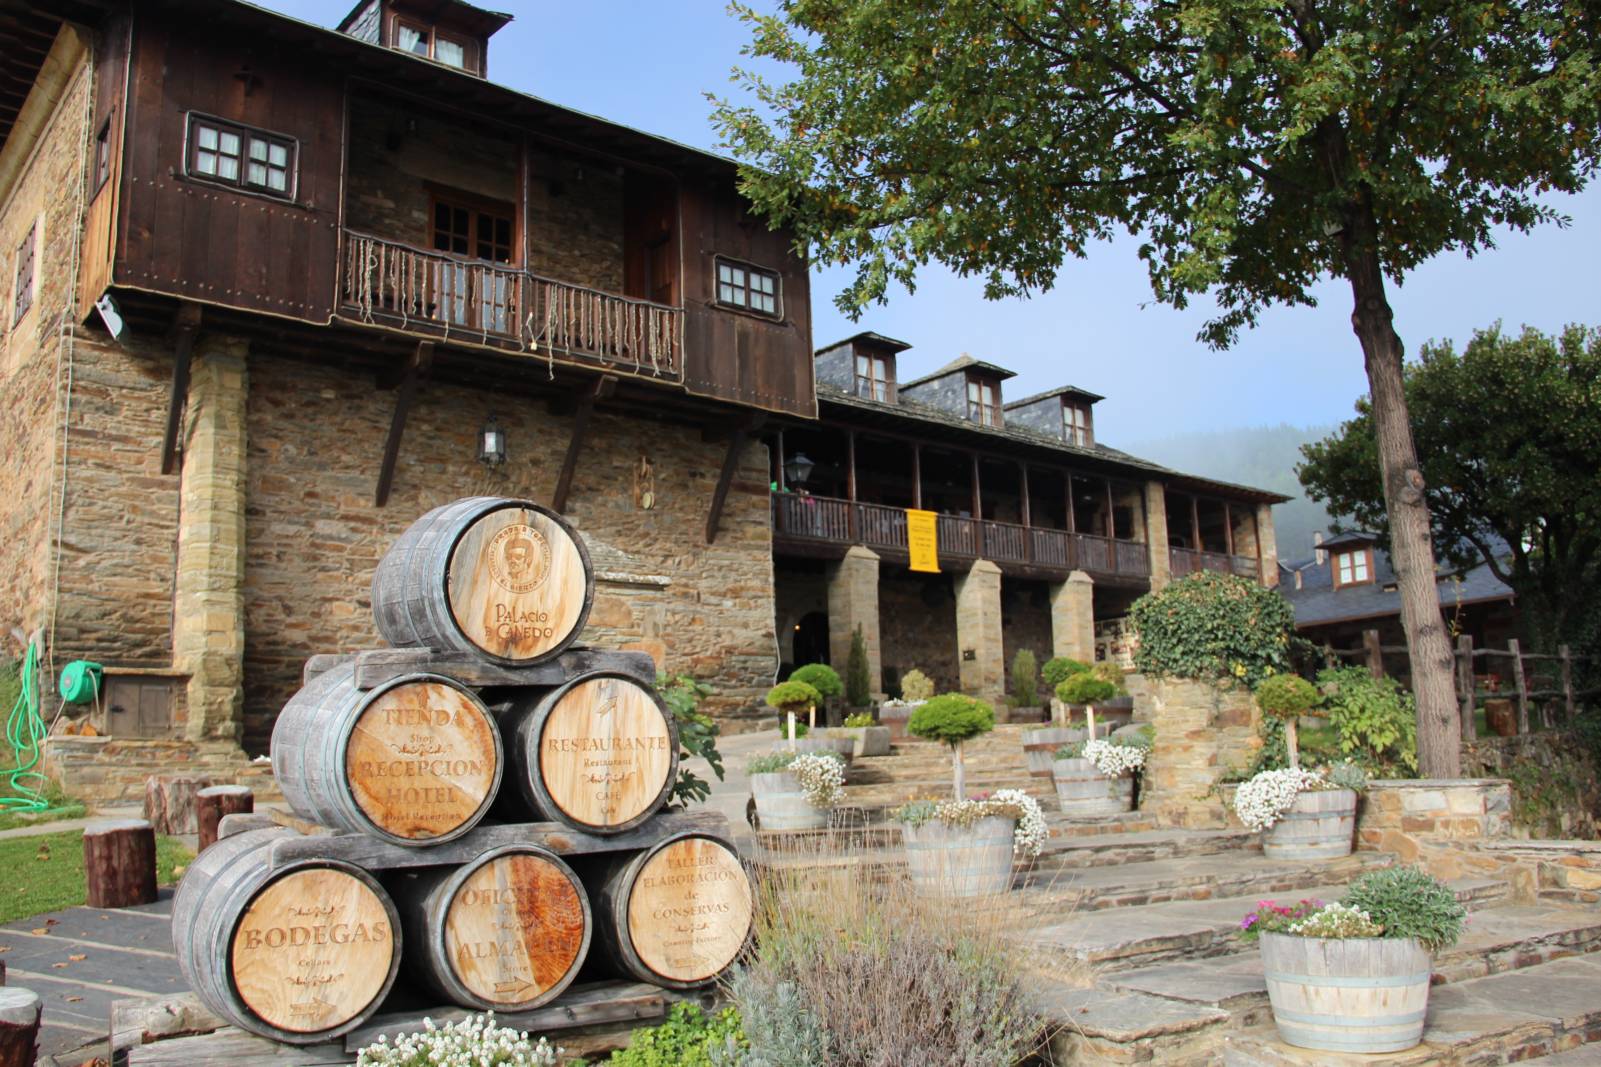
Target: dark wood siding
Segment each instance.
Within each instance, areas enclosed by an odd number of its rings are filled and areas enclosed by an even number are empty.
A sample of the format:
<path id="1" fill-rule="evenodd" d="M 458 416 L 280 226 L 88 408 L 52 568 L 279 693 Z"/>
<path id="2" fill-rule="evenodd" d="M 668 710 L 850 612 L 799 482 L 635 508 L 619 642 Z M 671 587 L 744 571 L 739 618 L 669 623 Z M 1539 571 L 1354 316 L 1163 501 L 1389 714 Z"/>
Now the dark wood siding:
<path id="1" fill-rule="evenodd" d="M 809 282 L 805 260 L 793 252 L 790 234 L 770 230 L 764 220 L 744 212 L 743 202 L 731 184 L 686 183 L 680 199 L 684 250 L 685 343 L 686 390 L 694 394 L 728 400 L 768 410 L 814 417 L 816 413 L 811 346 Z M 781 279 L 783 319 L 773 320 L 716 305 L 715 262 L 721 256 L 778 272 Z"/>
<path id="2" fill-rule="evenodd" d="M 265 41 L 235 41 L 200 24 L 186 25 L 143 14 L 134 27 L 124 174 L 114 279 L 117 284 L 322 323 L 332 316 L 338 246 L 344 91 L 342 78 Z M 298 139 L 298 190 L 293 204 L 184 178 L 187 114 L 192 110 Z"/>
<path id="3" fill-rule="evenodd" d="M 99 30 L 93 62 L 95 95 L 90 151 L 90 199 L 86 213 L 80 272 L 80 318 L 87 317 L 95 301 L 110 284 L 115 246 L 117 212 L 123 172 L 123 145 L 125 141 L 126 94 L 130 16 L 120 15 L 109 19 Z M 103 185 L 96 189 L 98 140 L 102 130 L 107 130 L 110 176 Z"/>

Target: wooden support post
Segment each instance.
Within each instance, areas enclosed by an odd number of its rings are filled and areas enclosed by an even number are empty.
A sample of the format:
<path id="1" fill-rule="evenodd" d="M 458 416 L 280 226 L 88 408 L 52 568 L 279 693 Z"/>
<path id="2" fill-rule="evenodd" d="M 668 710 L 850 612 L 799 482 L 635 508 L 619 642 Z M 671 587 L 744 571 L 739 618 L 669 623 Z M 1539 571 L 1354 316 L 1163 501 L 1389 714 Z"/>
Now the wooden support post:
<path id="1" fill-rule="evenodd" d="M 1335 668 L 1338 664 L 1331 644 L 1326 641 L 1324 645 L 1324 660 L 1326 668 L 1331 669 Z"/>
<path id="2" fill-rule="evenodd" d="M 572 433 L 552 501 L 552 509 L 559 513 L 565 513 L 577 461 L 584 444 L 588 425 L 597 401 L 611 395 L 617 384 L 617 377 L 605 375 L 595 381 L 593 388 L 587 391 L 579 398 L 575 409 Z"/>
<path id="3" fill-rule="evenodd" d="M 984 556 L 984 533 L 979 459 L 977 453 L 971 453 L 972 492 L 972 503 L 973 517 L 975 521 L 975 547 L 976 555 L 981 558 Z"/>
<path id="4" fill-rule="evenodd" d="M 851 505 L 847 510 L 847 536 L 854 543 L 858 538 L 859 524 L 857 510 L 856 434 L 855 430 L 847 430 L 847 499 Z"/>
<path id="5" fill-rule="evenodd" d="M 1019 462 L 1020 478 L 1020 503 L 1022 526 L 1031 527 L 1031 504 L 1029 488 L 1029 470 L 1026 462 Z"/>
<path id="6" fill-rule="evenodd" d="M 1514 638 L 1508 640 L 1508 650 L 1511 655 L 1514 680 L 1517 693 L 1518 733 L 1521 735 L 1530 733 L 1528 685 L 1527 685 L 1520 644 L 1518 640 Z"/>
<path id="7" fill-rule="evenodd" d="M 38 1035 L 41 1021 L 42 1001 L 36 993 L 20 987 L 0 988 L 0 1067 L 33 1067 L 38 1057 Z"/>
<path id="8" fill-rule="evenodd" d="M 223 785 L 205 788 L 197 794 L 198 838 L 197 853 L 202 853 L 218 839 L 221 820 L 227 815 L 252 813 L 254 809 L 253 793 L 248 787 L 237 785 Z"/>
<path id="9" fill-rule="evenodd" d="M 917 510 L 923 510 L 921 479 L 921 447 L 920 443 L 914 443 L 912 447 L 913 462 L 912 467 L 913 501 L 913 508 Z"/>
<path id="10" fill-rule="evenodd" d="M 706 544 L 715 543 L 728 491 L 741 454 L 750 435 L 760 429 L 763 420 L 759 415 L 735 427 L 731 436 L 709 509 L 705 532 Z"/>
<path id="11" fill-rule="evenodd" d="M 1231 557 L 1231 569 L 1232 567 L 1232 558 L 1235 552 L 1232 518 L 1232 508 L 1226 500 L 1223 505 L 1224 511 L 1224 518 L 1225 542 L 1227 554 Z"/>
<path id="12" fill-rule="evenodd" d="M 1192 549 L 1197 552 L 1203 551 L 1198 514 L 1198 498 L 1192 494 L 1190 498 L 1191 510 Z"/>
<path id="13" fill-rule="evenodd" d="M 1476 688 L 1473 664 L 1473 641 L 1471 635 L 1463 634 L 1458 637 L 1456 654 L 1457 658 L 1459 697 L 1461 706 L 1462 736 L 1464 740 L 1472 740 L 1476 738 L 1475 707 L 1476 703 Z"/>
<path id="14" fill-rule="evenodd" d="M 784 470 L 785 454 L 784 433 L 781 428 L 776 435 L 777 457 L 776 467 L 777 471 L 775 481 L 780 492 L 787 491 L 786 475 Z"/>
<path id="15" fill-rule="evenodd" d="M 119 908 L 151 903 L 156 900 L 156 865 L 155 832 L 149 821 L 140 819 L 98 821 L 90 824 L 82 836 L 88 907 Z"/>
<path id="16" fill-rule="evenodd" d="M 1066 509 L 1068 533 L 1071 535 L 1076 534 L 1076 523 L 1073 488 L 1073 476 L 1068 472 L 1065 476 L 1066 494 Z M 1070 560 L 1070 566 L 1076 566 L 1076 562 Z"/>
<path id="17" fill-rule="evenodd" d="M 431 365 L 434 347 L 432 341 L 419 342 L 409 359 L 397 389 L 395 404 L 387 436 L 374 498 L 375 506 L 382 507 L 386 505 L 392 486 L 394 471 L 410 407 L 415 395 L 418 379 Z"/>
<path id="18" fill-rule="evenodd" d="M 1570 727 L 1575 726 L 1577 719 L 1577 709 L 1572 674 L 1572 657 L 1569 644 L 1561 644 L 1558 653 L 1560 676 L 1560 684 L 1563 694 L 1565 723 Z"/>
<path id="19" fill-rule="evenodd" d="M 1384 664 L 1379 632 L 1375 629 L 1369 629 L 1363 631 L 1363 643 L 1368 667 L 1372 676 L 1376 679 L 1382 678 L 1384 674 Z"/>
<path id="20" fill-rule="evenodd" d="M 146 778 L 143 810 L 144 818 L 150 821 L 157 833 L 173 835 L 198 833 L 196 806 L 198 791 L 213 784 L 211 778 L 174 775 L 152 775 Z"/>
<path id="21" fill-rule="evenodd" d="M 1107 548 L 1107 570 L 1113 573 L 1117 571 L 1116 560 L 1115 529 L 1115 511 L 1111 480 L 1105 479 L 1106 512 L 1105 519 L 1105 534 L 1108 541 Z"/>
<path id="22" fill-rule="evenodd" d="M 161 473 L 165 475 L 176 472 L 182 416 L 187 399 L 193 346 L 199 331 L 201 315 L 200 305 L 185 303 L 179 307 L 176 325 L 173 372 L 162 449 Z"/>

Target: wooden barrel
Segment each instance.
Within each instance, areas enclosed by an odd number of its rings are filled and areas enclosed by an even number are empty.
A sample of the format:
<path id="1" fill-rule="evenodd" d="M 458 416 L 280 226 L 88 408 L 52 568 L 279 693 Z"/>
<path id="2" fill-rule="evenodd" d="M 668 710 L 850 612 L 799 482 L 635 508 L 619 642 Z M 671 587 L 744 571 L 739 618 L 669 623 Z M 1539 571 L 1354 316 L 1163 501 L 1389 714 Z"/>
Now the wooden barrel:
<path id="1" fill-rule="evenodd" d="M 1084 738 L 1084 729 L 1060 727 L 1045 727 L 1038 729 L 1024 731 L 1022 737 L 1028 772 L 1033 777 L 1052 778 L 1052 765 L 1055 760 L 1055 752 L 1065 744 L 1073 744 Z"/>
<path id="2" fill-rule="evenodd" d="M 1414 939 L 1322 939 L 1264 932 L 1260 940 L 1263 969 L 1276 1025 L 1283 1042 L 1304 1048 L 1351 1053 L 1377 1053 L 1401 1051 L 1417 1045 L 1422 1039 L 1432 967 L 1430 954 Z"/>
<path id="3" fill-rule="evenodd" d="M 287 801 L 299 815 L 327 826 L 370 834 L 399 845 L 419 846 L 445 842 L 467 832 L 487 813 L 502 776 L 502 741 L 488 710 L 473 692 L 451 679 L 429 674 L 408 675 L 367 691 L 355 688 L 353 664 L 345 663 L 318 676 L 290 700 L 276 720 L 270 749 L 274 773 Z"/>
<path id="4" fill-rule="evenodd" d="M 910 736 L 907 731 L 907 725 L 911 716 L 923 702 L 914 704 L 896 705 L 879 705 L 878 720 L 881 725 L 889 728 L 891 743 L 909 740 Z"/>
<path id="5" fill-rule="evenodd" d="M 829 810 L 815 807 L 806 798 L 795 775 L 787 771 L 750 774 L 750 784 L 760 830 L 766 832 L 822 829 L 828 825 Z"/>
<path id="6" fill-rule="evenodd" d="M 752 884 L 732 844 L 704 833 L 686 832 L 671 837 L 643 852 L 616 860 L 602 868 L 593 886 L 596 914 L 597 954 L 617 971 L 646 982 L 680 990 L 712 982 L 736 960 L 751 937 L 754 903 Z"/>
<path id="7" fill-rule="evenodd" d="M 589 950 L 592 917 L 584 888 L 571 868 L 553 853 L 534 845 L 511 845 L 491 850 L 458 868 L 430 868 L 404 876 L 394 884 L 409 950 L 406 957 L 407 970 L 433 991 L 460 1006 L 482 1010 L 515 1011 L 531 1009 L 554 999 L 573 981 Z"/>
<path id="8" fill-rule="evenodd" d="M 468 652 L 505 666 L 528 666 L 553 657 L 573 642 L 582 630 L 593 601 L 593 575 L 587 549 L 572 527 L 557 514 L 530 501 L 474 496 L 429 511 L 402 534 L 375 569 L 372 585 L 372 606 L 378 630 L 391 645 Z"/>
<path id="9" fill-rule="evenodd" d="M 305 1045 L 328 1040 L 360 1026 L 379 1006 L 393 985 L 401 955 L 401 934 L 396 910 L 388 894 L 367 872 L 337 860 L 303 860 L 276 871 L 267 867 L 271 842 L 293 831 L 275 827 L 224 837 L 192 862 L 174 896 L 171 925 L 179 966 L 192 989 L 212 1011 L 240 1028 L 279 1041 Z"/>
<path id="10" fill-rule="evenodd" d="M 673 715 L 653 690 L 627 675 L 595 671 L 558 688 L 516 700 L 501 712 L 501 727 L 508 741 L 509 757 L 521 797 L 538 818 L 559 821 L 577 829 L 596 834 L 618 833 L 639 825 L 666 804 L 677 776 L 679 752 L 677 727 Z"/>
<path id="11" fill-rule="evenodd" d="M 1131 775 L 1123 775 L 1113 778 L 1106 776 L 1088 759 L 1054 760 L 1052 767 L 1052 775 L 1061 811 L 1070 815 L 1093 816 L 1111 815 L 1133 810 L 1133 783 Z"/>
<path id="12" fill-rule="evenodd" d="M 919 892 L 931 895 L 968 898 L 1008 892 L 1011 887 L 1015 820 L 991 815 L 966 827 L 950 826 L 935 819 L 919 825 L 902 824 L 903 843 L 911 882 Z"/>
<path id="13" fill-rule="evenodd" d="M 1353 790 L 1336 789 L 1300 792 L 1289 811 L 1285 812 L 1262 836 L 1263 852 L 1268 858 L 1296 860 L 1325 860 L 1349 855 L 1353 849 L 1356 820 L 1357 795 Z"/>

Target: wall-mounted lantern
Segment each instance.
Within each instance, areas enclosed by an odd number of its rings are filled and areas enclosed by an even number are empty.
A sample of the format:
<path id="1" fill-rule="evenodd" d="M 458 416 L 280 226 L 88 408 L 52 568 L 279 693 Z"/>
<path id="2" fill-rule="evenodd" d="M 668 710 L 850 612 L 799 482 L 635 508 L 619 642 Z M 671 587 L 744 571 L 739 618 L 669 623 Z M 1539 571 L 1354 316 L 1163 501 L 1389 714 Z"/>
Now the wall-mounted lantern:
<path id="1" fill-rule="evenodd" d="M 787 486 L 797 488 L 804 487 L 815 466 L 814 462 L 803 453 L 797 452 L 784 463 L 784 470 Z"/>
<path id="2" fill-rule="evenodd" d="M 507 454 L 505 433 L 494 414 L 490 414 L 479 434 L 478 449 L 478 461 L 489 467 L 498 467 L 506 462 Z"/>

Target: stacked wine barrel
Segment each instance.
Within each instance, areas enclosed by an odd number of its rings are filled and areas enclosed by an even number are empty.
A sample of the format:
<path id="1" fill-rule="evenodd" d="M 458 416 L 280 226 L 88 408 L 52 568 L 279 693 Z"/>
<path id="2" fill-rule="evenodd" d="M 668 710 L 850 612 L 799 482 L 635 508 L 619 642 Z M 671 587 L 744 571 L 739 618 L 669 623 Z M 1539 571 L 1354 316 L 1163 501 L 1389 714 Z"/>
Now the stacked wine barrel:
<path id="1" fill-rule="evenodd" d="M 678 773 L 677 725 L 636 655 L 572 649 L 593 604 L 593 574 L 584 544 L 561 517 L 529 501 L 472 497 L 428 512 L 397 540 L 374 572 L 371 601 L 378 630 L 395 651 L 313 658 L 304 687 L 285 705 L 274 728 L 271 757 L 278 783 L 294 812 L 329 832 L 311 836 L 277 825 L 233 834 L 204 852 L 188 869 L 174 900 L 173 928 L 180 968 L 211 1010 L 247 1031 L 296 1045 L 325 1041 L 361 1027 L 387 1002 L 516 1013 L 556 1000 L 576 978 L 623 978 L 681 990 L 713 981 L 734 962 L 750 937 L 754 893 L 721 819 L 663 814 Z M 363 666 L 373 656 L 399 657 L 418 669 L 374 673 Z"/>

